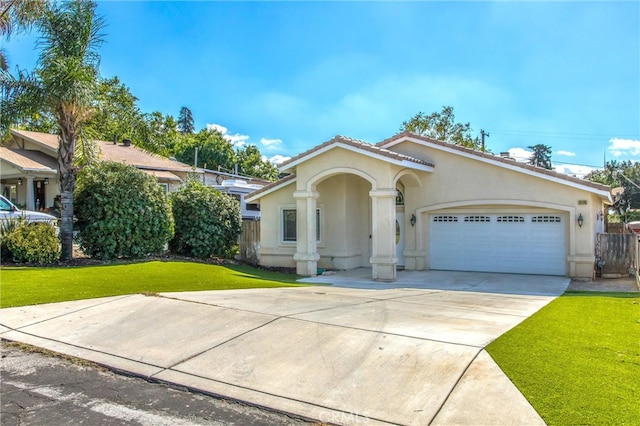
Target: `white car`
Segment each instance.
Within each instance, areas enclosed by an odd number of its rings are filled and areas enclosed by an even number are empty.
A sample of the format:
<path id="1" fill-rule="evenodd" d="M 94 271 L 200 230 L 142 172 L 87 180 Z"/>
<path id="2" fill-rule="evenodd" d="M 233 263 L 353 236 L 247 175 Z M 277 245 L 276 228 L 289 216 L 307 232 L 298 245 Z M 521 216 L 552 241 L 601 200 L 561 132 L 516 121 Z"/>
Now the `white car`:
<path id="1" fill-rule="evenodd" d="M 21 210 L 6 198 L 0 195 L 0 220 L 5 221 L 24 219 L 28 223 L 47 223 L 57 228 L 57 217 L 45 213 L 25 210 Z"/>

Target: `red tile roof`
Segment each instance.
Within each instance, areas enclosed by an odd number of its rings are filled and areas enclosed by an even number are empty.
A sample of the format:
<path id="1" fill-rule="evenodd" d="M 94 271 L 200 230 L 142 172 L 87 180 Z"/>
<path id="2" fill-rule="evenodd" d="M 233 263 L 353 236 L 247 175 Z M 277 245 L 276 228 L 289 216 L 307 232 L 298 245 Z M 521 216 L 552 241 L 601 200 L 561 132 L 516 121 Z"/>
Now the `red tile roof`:
<path id="1" fill-rule="evenodd" d="M 339 135 L 335 135 L 332 139 L 310 149 L 282 163 L 279 167 L 282 170 L 287 170 L 286 166 L 295 162 L 320 150 L 333 144 L 341 143 L 379 155 L 395 160 L 407 161 L 432 167 L 435 166 L 431 163 L 386 149 L 363 141 Z"/>
<path id="2" fill-rule="evenodd" d="M 549 176 L 590 187 L 604 191 L 610 191 L 611 187 L 599 183 L 593 182 L 543 168 L 516 161 L 491 154 L 437 140 L 409 132 L 405 131 L 397 134 L 378 143 L 375 146 L 384 147 L 403 138 L 411 138 L 420 140 L 427 143 L 461 152 L 505 164 L 511 165 L 543 175 Z"/>

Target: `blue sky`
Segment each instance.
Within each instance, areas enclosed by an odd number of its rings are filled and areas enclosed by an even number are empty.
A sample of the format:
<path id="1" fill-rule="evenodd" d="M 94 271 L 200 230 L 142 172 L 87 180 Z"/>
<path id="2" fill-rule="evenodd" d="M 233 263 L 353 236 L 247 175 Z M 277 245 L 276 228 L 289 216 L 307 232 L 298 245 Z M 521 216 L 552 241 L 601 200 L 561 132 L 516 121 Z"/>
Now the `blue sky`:
<path id="1" fill-rule="evenodd" d="M 495 153 L 509 150 L 518 157 L 526 156 L 525 147 L 539 143 L 550 145 L 559 170 L 581 175 L 590 169 L 578 165 L 601 166 L 604 159 L 640 159 L 640 2 L 192 2 L 100 1 L 98 9 L 108 23 L 100 68 L 103 77 L 118 76 L 139 99 L 139 105 L 144 112 L 157 110 L 177 116 L 182 105 L 191 108 L 197 129 L 216 124 L 236 143 L 255 143 L 267 157 L 295 155 L 340 134 L 376 143 L 398 132 L 402 122 L 420 111 L 430 113 L 452 105 L 458 121 L 469 122 L 478 135 L 481 128 L 488 132 L 487 147 Z M 31 69 L 36 58 L 33 34 L 3 42 L 12 66 Z"/>

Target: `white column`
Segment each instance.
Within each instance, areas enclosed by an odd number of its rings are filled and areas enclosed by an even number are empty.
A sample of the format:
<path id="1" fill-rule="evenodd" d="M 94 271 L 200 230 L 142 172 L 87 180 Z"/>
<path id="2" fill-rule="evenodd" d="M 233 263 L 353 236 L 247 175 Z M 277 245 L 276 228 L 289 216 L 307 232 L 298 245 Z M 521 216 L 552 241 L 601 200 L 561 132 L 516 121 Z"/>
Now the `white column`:
<path id="1" fill-rule="evenodd" d="M 26 209 L 29 210 L 35 210 L 35 201 L 34 184 L 34 180 L 33 176 L 26 176 Z"/>
<path id="2" fill-rule="evenodd" d="M 297 206 L 297 226 L 296 230 L 297 246 L 297 250 L 294 259 L 296 263 L 297 274 L 302 275 L 313 276 L 317 275 L 317 264 L 320 257 L 317 251 L 316 228 L 316 201 L 319 195 L 317 191 L 297 191 L 293 193 Z"/>
<path id="3" fill-rule="evenodd" d="M 394 281 L 396 278 L 396 265 L 397 261 L 396 254 L 395 234 L 396 228 L 396 209 L 395 205 L 396 189 L 380 189 L 370 191 L 369 194 L 372 200 L 372 257 L 369 259 L 372 266 L 372 271 L 373 279 L 383 281 Z"/>

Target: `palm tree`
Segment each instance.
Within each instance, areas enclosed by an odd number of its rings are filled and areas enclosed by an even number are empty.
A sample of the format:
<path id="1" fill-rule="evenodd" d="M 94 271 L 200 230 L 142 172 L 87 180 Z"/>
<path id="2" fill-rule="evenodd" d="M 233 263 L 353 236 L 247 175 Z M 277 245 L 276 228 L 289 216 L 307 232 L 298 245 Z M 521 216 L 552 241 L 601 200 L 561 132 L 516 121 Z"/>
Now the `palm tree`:
<path id="1" fill-rule="evenodd" d="M 528 146 L 528 149 L 534 151 L 529 159 L 528 163 L 532 165 L 545 168 L 550 170 L 552 169 L 551 158 L 551 147 L 543 144 L 537 144 L 533 146 Z"/>
<path id="2" fill-rule="evenodd" d="M 48 0 L 0 0 L 0 35 L 8 40 L 13 33 L 18 33 L 22 31 L 28 31 L 40 19 L 44 12 Z M 8 61 L 3 50 L 0 48 L 0 69 L 4 70 L 8 70 Z"/>
<path id="3" fill-rule="evenodd" d="M 30 113 L 43 110 L 52 114 L 56 121 L 59 139 L 58 160 L 58 174 L 61 190 L 61 226 L 62 260 L 72 259 L 73 211 L 73 192 L 75 188 L 76 172 L 74 152 L 82 134 L 83 125 L 91 115 L 98 85 L 99 47 L 102 42 L 103 19 L 96 15 L 96 3 L 92 0 L 72 0 L 64 3 L 54 3 L 48 6 L 43 17 L 37 25 L 41 35 L 37 43 L 40 53 L 36 68 L 32 73 L 20 72 L 15 77 L 7 72 L 0 72 L 0 82 L 2 86 L 2 100 L 0 125 L 4 131 Z"/>

